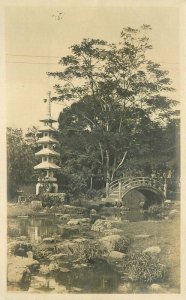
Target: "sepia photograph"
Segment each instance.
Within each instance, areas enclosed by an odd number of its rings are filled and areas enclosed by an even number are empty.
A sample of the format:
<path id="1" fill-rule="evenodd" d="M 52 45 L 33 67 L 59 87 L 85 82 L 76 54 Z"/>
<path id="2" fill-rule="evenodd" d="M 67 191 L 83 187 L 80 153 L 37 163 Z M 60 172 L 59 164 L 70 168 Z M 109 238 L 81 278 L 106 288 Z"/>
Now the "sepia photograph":
<path id="1" fill-rule="evenodd" d="M 6 153 L 7 193 L 6 210 L 6 287 L 8 296 L 15 292 L 16 297 L 32 295 L 37 299 L 37 295 L 78 294 L 115 294 L 120 295 L 165 294 L 181 295 L 181 202 L 180 113 L 183 99 L 182 84 L 182 25 L 183 1 L 130 1 L 45 1 L 7 1 L 3 8 L 4 38 L 4 81 L 6 116 Z"/>

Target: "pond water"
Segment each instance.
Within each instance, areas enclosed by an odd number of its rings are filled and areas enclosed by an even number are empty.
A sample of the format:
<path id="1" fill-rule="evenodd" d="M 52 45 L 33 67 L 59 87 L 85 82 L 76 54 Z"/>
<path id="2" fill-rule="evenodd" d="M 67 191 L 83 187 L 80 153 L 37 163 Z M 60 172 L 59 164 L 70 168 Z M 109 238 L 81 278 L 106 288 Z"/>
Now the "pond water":
<path id="1" fill-rule="evenodd" d="M 64 272 L 58 271 L 49 276 L 39 276 L 36 274 L 32 278 L 30 286 L 22 286 L 21 289 L 30 292 L 36 292 L 41 291 L 49 292 L 54 291 L 62 293 L 118 293 L 118 288 L 122 281 L 122 279 L 118 271 L 109 264 L 103 261 L 100 261 L 96 264 L 85 264 L 77 265 L 79 264 L 66 265 L 68 272 Z M 63 226 L 65 226 L 66 221 L 62 221 L 55 217 L 42 217 L 28 218 L 21 217 L 17 218 L 8 218 L 8 234 L 10 238 L 13 237 L 25 236 L 27 241 L 37 246 L 43 239 L 47 237 L 62 236 L 64 240 L 66 239 L 70 240 L 74 238 L 89 237 L 90 239 L 90 233 L 93 237 L 100 234 L 91 232 L 89 227 L 85 226 L 81 231 L 67 231 L 67 235 L 65 237 Z M 124 212 L 124 214 L 119 218 L 132 221 L 141 221 L 147 219 L 143 213 L 138 213 L 140 211 Z M 65 261 L 62 261 L 62 267 L 65 267 Z"/>
<path id="2" fill-rule="evenodd" d="M 9 234 L 9 229 L 14 228 L 18 236 L 24 236 L 28 237 L 31 243 L 40 242 L 43 238 L 55 235 L 61 234 L 62 229 L 64 224 L 65 226 L 66 221 L 62 221 L 55 217 L 37 217 L 33 218 L 21 217 L 16 218 L 8 218 L 8 232 Z M 137 222 L 146 220 L 151 220 L 158 219 L 157 216 L 150 216 L 143 211 L 130 210 L 132 211 L 123 211 L 122 215 L 117 213 L 113 215 L 112 219 L 118 219 L 133 222 Z M 87 230 L 81 232 L 81 236 L 87 236 Z M 88 229 L 88 235 L 90 235 L 90 231 Z M 63 237 L 64 235 L 64 229 L 63 231 Z M 67 237 L 69 237 L 67 231 Z"/>
<path id="3" fill-rule="evenodd" d="M 52 276 L 32 276 L 31 284 L 28 286 L 21 286 L 20 289 L 32 292 L 42 292 L 59 291 L 71 293 L 113 293 L 117 291 L 120 277 L 118 273 L 108 264 L 100 260 L 98 263 L 93 265 L 85 264 L 80 265 L 76 264 L 69 266 L 68 264 L 68 272 L 54 272 Z M 8 219 L 8 231 L 9 233 L 13 232 L 13 235 L 27 237 L 28 241 L 35 245 L 39 244 L 43 238 L 57 236 L 55 235 L 60 235 L 62 228 L 61 221 L 60 223 L 53 218 L 45 218 L 16 218 Z M 78 233 L 78 237 L 86 237 L 87 233 L 86 230 Z M 74 234 L 68 234 L 68 239 L 76 237 Z M 63 260 L 63 268 L 65 263 Z M 11 287 L 9 287 L 10 291 Z"/>

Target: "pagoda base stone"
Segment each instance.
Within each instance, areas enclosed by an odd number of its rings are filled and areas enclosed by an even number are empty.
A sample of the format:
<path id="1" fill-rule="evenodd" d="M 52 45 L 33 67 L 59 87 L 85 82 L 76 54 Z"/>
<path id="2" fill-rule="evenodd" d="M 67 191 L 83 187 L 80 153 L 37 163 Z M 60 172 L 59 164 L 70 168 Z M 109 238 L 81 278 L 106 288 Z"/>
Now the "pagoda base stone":
<path id="1" fill-rule="evenodd" d="M 42 183 L 44 182 L 40 183 L 40 182 L 36 184 L 36 195 L 37 195 L 41 194 L 45 192 L 52 193 L 58 193 L 58 184 L 53 182 L 52 183 L 50 182 Z"/>

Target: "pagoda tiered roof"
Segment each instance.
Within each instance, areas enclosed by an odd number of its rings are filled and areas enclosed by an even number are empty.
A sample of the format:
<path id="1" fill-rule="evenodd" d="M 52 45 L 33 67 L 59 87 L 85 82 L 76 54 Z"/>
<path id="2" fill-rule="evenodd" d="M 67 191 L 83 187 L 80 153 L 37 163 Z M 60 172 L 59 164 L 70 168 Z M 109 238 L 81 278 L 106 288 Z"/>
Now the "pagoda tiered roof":
<path id="1" fill-rule="evenodd" d="M 59 142 L 55 139 L 52 137 L 48 136 L 44 136 L 39 139 L 37 141 L 38 144 L 58 144 Z"/>
<path id="2" fill-rule="evenodd" d="M 49 125 L 44 125 L 46 126 L 42 126 L 37 130 L 40 132 L 55 132 L 58 130 L 53 127 Z"/>
<path id="3" fill-rule="evenodd" d="M 60 169 L 60 167 L 56 165 L 57 164 L 50 162 L 47 161 L 43 162 L 35 166 L 34 169 L 37 170 L 41 169 L 45 170 Z"/>
<path id="4" fill-rule="evenodd" d="M 36 153 L 34 154 L 37 156 L 41 156 L 39 155 L 43 156 L 41 155 L 46 156 L 60 156 L 60 154 L 54 150 L 53 149 L 45 148 L 43 149 L 42 149 Z"/>
<path id="5" fill-rule="evenodd" d="M 57 130 L 56 128 L 52 126 L 54 122 L 58 121 L 52 117 L 51 114 L 51 96 L 49 91 L 48 95 L 48 99 L 47 104 L 48 102 L 47 112 L 46 116 L 39 121 L 45 123 L 43 124 L 42 124 L 38 131 L 39 131 L 42 136 L 37 140 L 37 144 L 41 145 L 42 147 L 43 148 L 34 154 L 39 157 L 42 161 L 33 168 L 36 170 L 43 170 L 45 174 L 44 178 L 42 179 L 38 179 L 39 183 L 44 182 L 50 182 L 48 183 L 56 182 L 57 180 L 54 176 L 53 171 L 61 169 L 53 160 L 53 158 L 58 157 L 61 155 L 50 146 L 52 145 L 59 144 L 59 141 L 55 139 L 54 134 Z"/>
<path id="6" fill-rule="evenodd" d="M 57 120 L 50 116 L 47 116 L 42 119 L 38 121 L 42 122 L 51 122 L 49 123 L 57 122 Z"/>
<path id="7" fill-rule="evenodd" d="M 49 176 L 51 177 L 46 177 L 43 179 L 38 179 L 39 182 L 43 182 L 41 181 L 48 182 L 55 182 L 58 180 L 56 178 Z"/>

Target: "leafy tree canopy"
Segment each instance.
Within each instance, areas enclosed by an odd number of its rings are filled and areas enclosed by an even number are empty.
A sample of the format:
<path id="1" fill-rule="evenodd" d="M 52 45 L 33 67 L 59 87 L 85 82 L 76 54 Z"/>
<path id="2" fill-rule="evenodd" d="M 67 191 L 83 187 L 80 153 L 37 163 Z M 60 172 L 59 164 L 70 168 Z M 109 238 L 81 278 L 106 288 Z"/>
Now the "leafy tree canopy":
<path id="1" fill-rule="evenodd" d="M 24 135 L 21 129 L 16 129 L 8 127 L 7 130 L 7 166 L 8 188 L 8 197 L 12 198 L 16 195 L 16 191 L 24 184 L 30 184 L 33 180 L 34 172 L 33 167 L 36 163 L 35 157 L 34 153 L 35 153 L 38 146 L 36 144 L 37 137 L 36 132 L 37 134 L 37 128 L 33 127 L 34 128 L 28 130 L 28 132 Z"/>
<path id="2" fill-rule="evenodd" d="M 89 174 L 103 174 L 104 180 L 111 180 L 125 173 L 128 165 L 136 170 L 138 164 L 141 170 L 147 161 L 152 165 L 162 160 L 175 159 L 175 151 L 169 149 L 176 143 L 169 128 L 174 128 L 173 132 L 177 132 L 178 127 L 174 120 L 176 113 L 175 109 L 176 102 L 170 98 L 170 94 L 173 90 L 171 81 L 168 75 L 168 71 L 162 69 L 160 65 L 148 59 L 148 53 L 152 48 L 148 35 L 151 27 L 145 24 L 138 29 L 128 27 L 123 29 L 120 36 L 120 40 L 117 44 L 98 39 L 85 39 L 80 43 L 70 47 L 71 54 L 61 58 L 60 63 L 62 69 L 58 72 L 48 73 L 59 81 L 55 86 L 56 96 L 51 100 L 56 101 L 69 100 L 72 105 L 64 110 L 59 119 L 61 138 L 61 149 L 62 165 L 68 172 L 82 174 L 83 179 Z"/>

